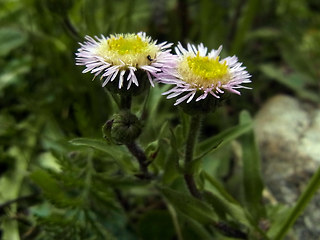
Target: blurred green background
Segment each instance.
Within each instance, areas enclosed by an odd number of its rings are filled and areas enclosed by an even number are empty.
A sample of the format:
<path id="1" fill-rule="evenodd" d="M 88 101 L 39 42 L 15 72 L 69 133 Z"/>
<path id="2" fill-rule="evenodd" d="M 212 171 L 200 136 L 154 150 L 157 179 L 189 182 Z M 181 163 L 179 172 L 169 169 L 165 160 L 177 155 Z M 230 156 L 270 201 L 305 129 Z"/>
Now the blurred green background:
<path id="1" fill-rule="evenodd" d="M 91 1 L 51 0 L 38 1 L 28 0 L 0 0 L 0 19 L 1 23 L 0 38 L 0 90 L 1 124 L 15 125 L 27 121 L 40 138 L 46 126 L 55 126 L 55 135 L 62 134 L 68 136 L 96 136 L 97 132 L 96 126 L 100 126 L 110 113 L 109 102 L 97 82 L 91 82 L 91 74 L 81 75 L 83 68 L 75 66 L 74 54 L 86 35 L 94 35 L 143 31 L 159 41 L 203 43 L 210 49 L 223 45 L 222 57 L 236 54 L 253 76 L 252 82 L 253 91 L 242 91 L 243 97 L 233 97 L 230 111 L 246 108 L 255 112 L 268 97 L 283 92 L 314 102 L 319 102 L 320 52 L 319 44 L 320 40 L 320 3 L 316 0 L 303 1 L 297 0 L 261 1 L 257 0 L 223 1 L 204 0 L 200 1 L 148 0 Z M 2 145 L 10 145 L 21 138 L 5 139 Z"/>
<path id="2" fill-rule="evenodd" d="M 75 66 L 75 52 L 86 35 L 94 35 L 145 31 L 149 35 L 160 41 L 191 43 L 197 44 L 202 42 L 210 49 L 223 45 L 222 56 L 237 55 L 252 75 L 252 90 L 243 90 L 241 97 L 236 96 L 227 101 L 226 107 L 217 111 L 219 118 L 211 117 L 206 120 L 204 125 L 208 130 L 203 135 L 229 127 L 238 122 L 238 113 L 244 108 L 255 114 L 267 99 L 279 93 L 285 93 L 313 104 L 320 104 L 320 1 L 316 0 L 231 0 L 227 1 L 223 0 L 116 0 L 0 0 L 0 177 L 7 176 L 11 180 L 6 183 L 7 189 L 1 189 L 1 203 L 31 192 L 30 179 L 24 175 L 38 166 L 53 163 L 42 159 L 53 158 L 49 150 L 64 151 L 57 142 L 77 137 L 88 137 L 101 138 L 101 125 L 115 112 L 115 107 L 110 96 L 103 91 L 97 79 L 92 83 L 92 74 L 82 74 L 83 67 Z M 173 118 L 174 109 L 173 102 L 162 98 L 161 105 L 153 117 L 157 118 L 162 112 L 171 111 L 173 115 L 167 115 L 163 118 Z M 155 138 L 158 129 L 145 137 L 147 142 Z"/>

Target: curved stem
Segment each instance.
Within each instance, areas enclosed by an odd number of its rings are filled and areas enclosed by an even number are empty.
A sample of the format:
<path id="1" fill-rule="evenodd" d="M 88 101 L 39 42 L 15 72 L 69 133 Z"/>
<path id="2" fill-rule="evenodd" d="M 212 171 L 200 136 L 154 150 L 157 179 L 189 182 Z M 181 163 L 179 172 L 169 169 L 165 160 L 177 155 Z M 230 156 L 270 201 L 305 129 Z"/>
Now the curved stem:
<path id="1" fill-rule="evenodd" d="M 149 179 L 151 176 L 149 172 L 148 173 L 148 168 L 149 162 L 148 164 L 147 158 L 143 150 L 134 142 L 126 144 L 126 145 L 128 149 L 132 154 L 134 156 L 135 156 L 139 163 L 140 169 L 143 175 L 137 176 L 144 179 Z"/>
<path id="2" fill-rule="evenodd" d="M 189 131 L 187 139 L 186 147 L 185 152 L 185 168 L 189 167 L 188 166 L 189 164 L 193 159 L 194 149 L 196 141 L 198 136 L 198 132 L 200 127 L 201 115 L 193 115 L 191 119 Z M 202 197 L 198 189 L 197 188 L 193 175 L 193 173 L 190 173 L 187 168 L 187 172 L 184 174 L 184 178 L 190 192 L 193 196 L 199 199 L 203 198 Z"/>
<path id="3" fill-rule="evenodd" d="M 126 144 L 126 146 L 131 153 L 138 161 L 141 173 L 143 173 L 141 175 L 137 175 L 137 177 L 144 179 L 149 179 L 151 176 L 149 172 L 148 173 L 148 168 L 149 162 L 148 164 L 147 158 L 143 150 L 133 141 L 133 142 Z M 130 111 L 132 99 L 132 96 L 130 95 L 121 95 L 120 104 L 120 109 L 124 110 L 128 110 Z"/>
<path id="4" fill-rule="evenodd" d="M 71 36 L 71 37 L 77 41 L 82 38 L 80 34 L 76 28 L 72 23 L 70 20 L 69 16 L 67 14 L 63 16 L 63 23 L 68 32 Z"/>

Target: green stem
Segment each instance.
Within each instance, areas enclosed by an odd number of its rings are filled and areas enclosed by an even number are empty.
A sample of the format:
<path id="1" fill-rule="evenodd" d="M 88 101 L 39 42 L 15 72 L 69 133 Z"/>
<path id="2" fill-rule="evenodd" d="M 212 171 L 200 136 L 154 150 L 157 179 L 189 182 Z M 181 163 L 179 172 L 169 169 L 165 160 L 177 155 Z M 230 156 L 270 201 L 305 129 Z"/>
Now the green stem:
<path id="1" fill-rule="evenodd" d="M 133 141 L 133 142 L 126 144 L 126 146 L 131 153 L 138 161 L 141 173 L 143 174 L 137 176 L 143 179 L 150 179 L 151 176 L 149 172 L 148 173 L 148 168 L 149 162 L 148 164 L 147 158 L 143 150 Z M 128 110 L 130 111 L 132 99 L 132 96 L 130 95 L 121 95 L 120 104 L 120 109 L 124 110 Z"/>
<path id="2" fill-rule="evenodd" d="M 72 23 L 70 20 L 69 16 L 66 14 L 67 15 L 63 16 L 63 23 L 65 27 L 67 30 L 67 31 L 74 40 L 79 41 L 77 40 L 81 39 L 81 36 L 76 28 Z"/>
<path id="3" fill-rule="evenodd" d="M 196 143 L 201 122 L 201 115 L 199 114 L 197 115 L 193 115 L 191 119 L 190 126 L 187 139 L 185 154 L 185 169 L 186 173 L 184 174 L 184 178 L 187 185 L 190 193 L 195 197 L 201 200 L 203 199 L 201 194 L 197 187 L 192 173 L 189 168 L 189 164 L 193 161 L 194 149 Z M 222 222 L 214 222 L 213 225 L 219 232 L 226 236 L 227 236 L 239 239 L 247 239 L 247 235 L 243 232 L 228 225 Z"/>
<path id="4" fill-rule="evenodd" d="M 36 199 L 39 195 L 38 191 L 37 193 L 34 193 L 26 196 L 15 198 L 17 199 L 10 200 L 1 204 L 0 205 L 0 212 L 3 212 L 5 208 L 9 207 L 12 204 L 24 201 L 36 201 Z"/>
<path id="5" fill-rule="evenodd" d="M 284 238 L 284 237 L 291 227 L 295 222 L 299 216 L 303 211 L 310 201 L 320 186 L 320 166 L 317 171 L 313 176 L 307 186 L 305 191 L 302 194 L 294 207 L 291 211 L 289 215 L 286 219 L 279 231 L 273 239 L 276 240 L 280 240 Z"/>
<path id="6" fill-rule="evenodd" d="M 121 96 L 120 103 L 120 108 L 123 110 L 128 109 L 129 111 L 131 107 L 131 103 L 132 99 L 131 95 L 126 95 L 122 94 Z"/>
<path id="7" fill-rule="evenodd" d="M 198 132 L 200 127 L 200 123 L 201 117 L 199 113 L 198 115 L 196 115 L 192 116 L 188 135 L 187 140 L 185 152 L 185 163 L 186 173 L 184 174 L 184 178 L 190 192 L 193 196 L 199 199 L 203 198 L 202 197 L 197 187 L 192 173 L 189 172 L 188 166 L 193 159 L 194 149 L 198 134 Z"/>
<path id="8" fill-rule="evenodd" d="M 135 156 L 138 161 L 142 175 L 140 176 L 141 175 L 137 176 L 143 179 L 150 179 L 151 177 L 150 173 L 148 172 L 148 168 L 149 162 L 148 164 L 147 158 L 143 150 L 134 142 L 126 144 L 127 147 L 133 156 Z"/>

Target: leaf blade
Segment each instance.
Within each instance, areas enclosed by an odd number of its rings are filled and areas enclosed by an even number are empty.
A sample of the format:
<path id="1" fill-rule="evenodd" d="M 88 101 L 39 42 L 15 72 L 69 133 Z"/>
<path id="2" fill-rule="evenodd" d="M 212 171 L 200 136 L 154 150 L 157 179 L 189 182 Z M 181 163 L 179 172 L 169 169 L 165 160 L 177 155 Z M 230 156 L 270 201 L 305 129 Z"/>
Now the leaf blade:
<path id="1" fill-rule="evenodd" d="M 205 224 L 215 223 L 217 220 L 217 216 L 216 214 L 210 205 L 191 196 L 166 187 L 162 187 L 160 190 L 169 202 L 179 211 L 195 220 L 196 220 L 200 223 Z"/>
<path id="2" fill-rule="evenodd" d="M 245 197 L 245 202 L 247 207 L 254 218 L 257 222 L 262 217 L 266 215 L 265 209 L 262 203 L 262 193 L 264 186 L 261 174 L 260 157 L 257 145 L 255 139 L 253 131 L 250 132 L 241 137 L 242 141 L 243 151 L 242 157 L 243 167 L 243 182 Z M 240 116 L 240 122 L 245 123 L 252 123 L 252 119 L 248 112 L 242 112 Z"/>

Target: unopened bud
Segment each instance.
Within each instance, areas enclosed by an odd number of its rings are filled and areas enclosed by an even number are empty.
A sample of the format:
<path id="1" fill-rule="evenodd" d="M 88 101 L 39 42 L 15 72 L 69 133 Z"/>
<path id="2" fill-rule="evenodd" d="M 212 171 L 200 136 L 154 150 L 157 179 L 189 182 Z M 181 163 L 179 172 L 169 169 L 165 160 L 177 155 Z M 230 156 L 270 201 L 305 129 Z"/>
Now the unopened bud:
<path id="1" fill-rule="evenodd" d="M 138 118 L 133 114 L 128 111 L 123 111 L 118 114 L 115 114 L 112 119 L 112 120 L 107 121 L 107 122 L 103 127 L 103 132 L 106 139 L 117 144 L 126 144 L 131 143 L 136 139 L 138 138 L 141 133 L 142 129 L 141 123 L 140 122 Z"/>

